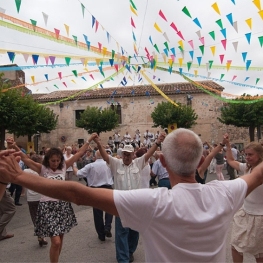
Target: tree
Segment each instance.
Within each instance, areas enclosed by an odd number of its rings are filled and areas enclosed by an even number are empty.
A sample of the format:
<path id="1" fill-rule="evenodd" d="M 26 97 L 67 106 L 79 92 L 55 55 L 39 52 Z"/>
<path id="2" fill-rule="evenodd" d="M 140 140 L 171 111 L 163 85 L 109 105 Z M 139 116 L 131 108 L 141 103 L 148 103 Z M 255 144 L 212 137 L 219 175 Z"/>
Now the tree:
<path id="1" fill-rule="evenodd" d="M 76 126 L 82 128 L 83 128 L 89 132 L 90 134 L 95 132 L 99 134 L 102 132 L 110 131 L 117 127 L 119 123 L 118 124 L 119 117 L 115 110 L 114 110 L 110 108 L 106 108 L 102 110 L 97 107 L 92 107 L 88 106 L 84 112 L 80 114 L 80 119 L 76 121 Z"/>
<path id="2" fill-rule="evenodd" d="M 248 127 L 249 131 L 250 141 L 254 141 L 254 134 L 255 128 L 261 125 L 263 125 L 263 116 L 262 112 L 263 106 L 263 101 L 247 104 L 243 102 L 237 103 L 230 103 L 221 109 L 221 118 L 218 118 L 220 122 L 225 124 L 228 125 L 233 125 L 239 127 Z M 248 98 L 249 95 L 245 96 L 245 93 L 240 100 L 244 100 L 244 99 Z"/>
<path id="3" fill-rule="evenodd" d="M 196 124 L 196 119 L 197 121 L 198 116 L 192 108 L 188 106 L 177 103 L 180 106 L 176 106 L 169 102 L 162 102 L 157 105 L 151 115 L 152 118 L 154 123 L 153 127 L 156 127 L 161 126 L 162 129 L 167 128 L 169 124 L 177 123 L 177 127 L 180 128 L 190 128 Z"/>
<path id="4" fill-rule="evenodd" d="M 57 120 L 58 116 L 57 116 L 49 109 L 42 105 L 40 105 L 34 101 L 31 95 L 24 95 L 21 89 L 11 89 L 9 83 L 3 79 L 3 74 L 0 74 L 0 121 L 1 125 L 0 128 L 1 144 L 0 148 L 3 149 L 4 148 L 5 132 L 13 133 L 17 136 L 22 136 L 29 135 L 29 141 L 31 141 L 31 136 L 38 132 L 43 132 L 47 133 L 56 128 Z"/>

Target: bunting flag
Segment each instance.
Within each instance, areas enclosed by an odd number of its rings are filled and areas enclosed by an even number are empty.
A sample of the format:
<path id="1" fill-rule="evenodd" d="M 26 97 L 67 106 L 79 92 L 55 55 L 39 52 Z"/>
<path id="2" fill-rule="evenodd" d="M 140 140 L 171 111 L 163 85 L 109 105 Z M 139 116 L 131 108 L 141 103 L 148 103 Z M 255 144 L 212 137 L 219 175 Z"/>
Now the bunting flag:
<path id="1" fill-rule="evenodd" d="M 245 21 L 251 30 L 252 28 L 252 18 L 248 18 L 250 19 L 246 19 Z"/>
<path id="2" fill-rule="evenodd" d="M 92 28 L 93 28 L 96 21 L 96 19 L 92 14 Z"/>
<path id="3" fill-rule="evenodd" d="M 43 17 L 45 25 L 46 26 L 47 26 L 48 16 L 46 13 L 42 12 Z"/>
<path id="4" fill-rule="evenodd" d="M 61 80 L 62 78 L 62 72 L 58 72 L 59 79 Z"/>
<path id="5" fill-rule="evenodd" d="M 99 24 L 99 23 L 96 19 L 95 26 L 95 34 L 97 32 Z"/>
<path id="6" fill-rule="evenodd" d="M 245 34 L 248 44 L 250 44 L 251 34 L 252 33 L 247 33 Z"/>
<path id="7" fill-rule="evenodd" d="M 76 45 L 78 44 L 77 37 L 77 36 L 72 35 L 72 36 L 74 40 Z"/>
<path id="8" fill-rule="evenodd" d="M 202 29 L 202 27 L 198 19 L 199 18 L 195 18 L 194 20 L 193 18 L 193 21 L 196 25 Z"/>
<path id="9" fill-rule="evenodd" d="M 231 13 L 227 15 L 226 16 L 231 25 L 233 26 L 233 20 L 232 13 Z"/>
<path id="10" fill-rule="evenodd" d="M 130 7 L 131 12 L 137 16 L 138 16 L 136 11 L 132 6 L 131 4 Z"/>
<path id="11" fill-rule="evenodd" d="M 15 0 L 16 7 L 17 11 L 17 13 L 19 13 L 22 0 Z"/>
<path id="12" fill-rule="evenodd" d="M 215 46 L 211 46 L 210 48 L 213 55 L 214 57 L 216 48 Z"/>
<path id="13" fill-rule="evenodd" d="M 132 0 L 130 0 L 130 3 L 132 7 L 136 10 L 138 9 L 136 7 Z"/>
<path id="14" fill-rule="evenodd" d="M 31 79 L 34 84 L 35 82 L 35 76 L 31 76 Z"/>
<path id="15" fill-rule="evenodd" d="M 211 39 L 215 40 L 215 33 L 216 32 L 213 31 L 209 32 L 209 35 L 213 38 Z"/>
<path id="16" fill-rule="evenodd" d="M 186 6 L 182 9 L 183 13 L 185 13 L 188 17 L 192 18 L 191 15 Z"/>
<path id="17" fill-rule="evenodd" d="M 9 59 L 12 63 L 14 62 L 15 54 L 14 52 L 7 52 Z"/>
<path id="18" fill-rule="evenodd" d="M 212 6 L 215 11 L 220 15 L 221 15 L 220 11 L 216 2 L 212 5 Z"/>
<path id="19" fill-rule="evenodd" d="M 85 7 L 81 2 L 81 6 L 83 18 L 84 18 L 84 15 Z"/>
<path id="20" fill-rule="evenodd" d="M 215 22 L 219 25 L 219 26 L 222 30 L 223 28 L 222 20 L 220 19 Z"/>
<path id="21" fill-rule="evenodd" d="M 167 23 L 167 20 L 162 11 L 160 9 L 159 13 L 159 17 L 160 15 L 162 19 L 163 18 Z"/>
<path id="22" fill-rule="evenodd" d="M 188 41 L 188 42 L 192 49 L 194 49 L 193 40 L 192 40 Z"/>
<path id="23" fill-rule="evenodd" d="M 39 56 L 40 55 L 32 55 L 33 64 L 35 64 L 33 65 L 37 64 Z"/>
<path id="24" fill-rule="evenodd" d="M 158 25 L 156 24 L 158 23 L 154 23 L 154 27 L 158 32 L 162 33 L 162 31 Z"/>
<path id="25" fill-rule="evenodd" d="M 132 18 L 131 16 L 131 23 L 132 27 L 136 28 L 136 27 Z"/>
<path id="26" fill-rule="evenodd" d="M 53 66 L 56 58 L 55 56 L 54 56 L 49 56 L 50 61 Z"/>
<path id="27" fill-rule="evenodd" d="M 263 36 L 261 36 L 259 37 L 258 38 L 259 41 L 260 43 L 261 48 L 263 44 Z"/>
<path id="28" fill-rule="evenodd" d="M 55 28 L 54 29 L 57 40 L 59 38 L 60 30 L 59 30 Z"/>
<path id="29" fill-rule="evenodd" d="M 44 74 L 45 77 L 48 82 L 48 74 Z"/>
<path id="30" fill-rule="evenodd" d="M 67 86 L 65 82 L 62 82 L 65 87 L 67 88 Z"/>
<path id="31" fill-rule="evenodd" d="M 68 37 L 69 35 L 69 26 L 65 24 L 64 25 L 65 29 L 67 34 Z"/>
<path id="32" fill-rule="evenodd" d="M 65 61 L 67 65 L 68 66 L 69 66 L 71 59 L 70 57 L 65 57 Z"/>
<path id="33" fill-rule="evenodd" d="M 94 80 L 94 78 L 92 74 L 88 75 Z"/>
<path id="34" fill-rule="evenodd" d="M 173 22 L 169 25 L 177 32 L 178 32 L 178 30 L 175 24 Z"/>

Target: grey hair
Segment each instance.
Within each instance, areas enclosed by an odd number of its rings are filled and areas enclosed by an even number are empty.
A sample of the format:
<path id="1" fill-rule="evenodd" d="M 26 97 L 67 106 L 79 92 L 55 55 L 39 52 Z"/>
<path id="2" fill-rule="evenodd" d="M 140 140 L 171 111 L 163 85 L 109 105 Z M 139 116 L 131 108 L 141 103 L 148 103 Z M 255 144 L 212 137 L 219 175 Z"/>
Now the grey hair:
<path id="1" fill-rule="evenodd" d="M 162 150 L 167 167 L 173 172 L 178 175 L 187 177 L 193 174 L 198 166 L 202 156 L 203 150 L 203 145 L 201 140 L 197 134 L 190 130 L 180 128 L 167 135 L 163 143 Z"/>
<path id="2" fill-rule="evenodd" d="M 102 159 L 102 157 L 99 150 L 98 149 L 95 153 L 95 158 L 98 159 Z"/>

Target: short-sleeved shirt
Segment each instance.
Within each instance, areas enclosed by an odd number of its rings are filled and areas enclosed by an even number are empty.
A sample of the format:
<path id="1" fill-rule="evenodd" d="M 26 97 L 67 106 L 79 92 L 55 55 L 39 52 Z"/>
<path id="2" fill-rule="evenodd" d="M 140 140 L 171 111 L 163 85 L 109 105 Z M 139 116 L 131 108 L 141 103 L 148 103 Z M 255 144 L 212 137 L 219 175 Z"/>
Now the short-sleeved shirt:
<path id="1" fill-rule="evenodd" d="M 139 231 L 143 239 L 146 262 L 225 262 L 227 241 L 227 234 L 229 229 L 229 225 L 236 211 L 242 206 L 247 190 L 247 185 L 245 181 L 240 179 L 225 181 L 219 181 L 215 180 L 204 185 L 196 183 L 180 183 L 176 185 L 170 190 L 166 188 L 146 189 L 141 189 L 134 191 L 114 191 L 114 201 L 123 226 Z"/>
<path id="2" fill-rule="evenodd" d="M 159 159 L 158 160 L 154 162 L 152 168 L 152 172 L 157 176 L 158 180 L 160 180 L 165 178 L 169 178 L 169 175 L 166 169 L 161 163 Z"/>
<path id="3" fill-rule="evenodd" d="M 146 164 L 144 155 L 140 157 L 133 160 L 129 166 L 128 164 L 128 166 L 124 164 L 122 159 L 118 159 L 111 156 L 109 156 L 109 163 L 108 165 L 114 177 L 114 185 L 115 189 L 122 190 L 140 189 L 140 184 L 141 178 L 140 180 L 141 173 L 140 175 L 141 170 L 145 167 Z"/>

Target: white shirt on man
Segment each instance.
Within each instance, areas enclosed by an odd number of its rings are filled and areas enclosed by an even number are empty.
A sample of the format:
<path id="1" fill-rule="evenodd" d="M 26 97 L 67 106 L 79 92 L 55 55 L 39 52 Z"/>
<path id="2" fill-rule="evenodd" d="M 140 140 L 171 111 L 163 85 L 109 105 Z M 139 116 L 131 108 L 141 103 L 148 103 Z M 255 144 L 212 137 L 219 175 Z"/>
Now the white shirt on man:
<path id="1" fill-rule="evenodd" d="M 104 185 L 113 185 L 113 177 L 109 168 L 106 162 L 102 159 L 96 159 L 96 161 L 92 163 L 90 163 L 85 166 L 77 172 L 77 176 L 83 178 L 81 177 L 86 177 L 89 186 L 98 187 Z"/>
<path id="2" fill-rule="evenodd" d="M 245 181 L 241 179 L 226 181 L 213 181 L 206 184 L 190 183 L 180 183 L 176 185 L 170 190 L 166 188 L 146 189 L 142 189 L 135 191 L 114 191 L 114 200 L 117 210 L 122 222 L 123 227 L 128 227 L 140 232 L 143 239 L 146 262 L 225 262 L 226 256 L 227 237 L 229 226 L 235 213 L 242 206 L 247 190 L 247 185 Z"/>

